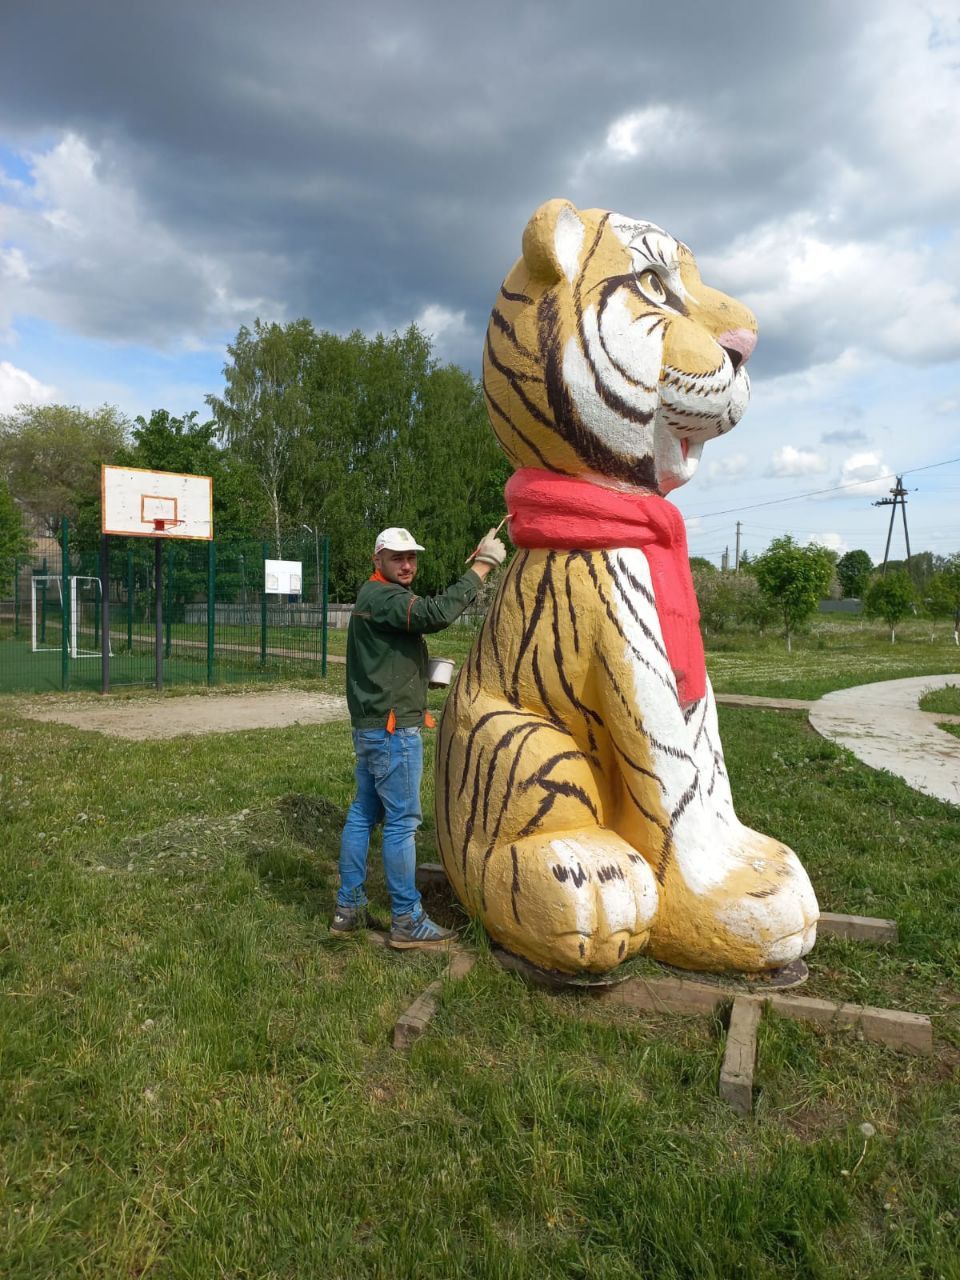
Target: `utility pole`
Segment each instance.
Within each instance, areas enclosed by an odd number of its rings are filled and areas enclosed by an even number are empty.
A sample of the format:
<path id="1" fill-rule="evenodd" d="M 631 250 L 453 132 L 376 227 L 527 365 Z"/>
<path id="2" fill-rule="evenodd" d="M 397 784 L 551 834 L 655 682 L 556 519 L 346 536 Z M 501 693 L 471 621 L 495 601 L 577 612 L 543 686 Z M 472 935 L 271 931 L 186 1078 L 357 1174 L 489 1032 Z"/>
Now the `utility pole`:
<path id="1" fill-rule="evenodd" d="M 911 555 L 906 513 L 906 499 L 907 491 L 903 485 L 901 476 L 897 476 L 895 487 L 890 490 L 891 497 L 879 500 L 871 505 L 878 506 L 891 506 L 891 517 L 887 537 L 881 576 L 885 576 L 889 555 L 890 546 L 897 508 L 901 508 L 906 548 L 906 557 L 908 568 Z"/>
<path id="2" fill-rule="evenodd" d="M 721 569 L 723 572 L 727 572 L 729 568 L 729 547 L 726 547 L 722 554 L 721 565 Z"/>
<path id="3" fill-rule="evenodd" d="M 735 573 L 739 573 L 741 552 L 741 536 L 742 522 L 736 521 L 736 536 L 735 559 Z"/>

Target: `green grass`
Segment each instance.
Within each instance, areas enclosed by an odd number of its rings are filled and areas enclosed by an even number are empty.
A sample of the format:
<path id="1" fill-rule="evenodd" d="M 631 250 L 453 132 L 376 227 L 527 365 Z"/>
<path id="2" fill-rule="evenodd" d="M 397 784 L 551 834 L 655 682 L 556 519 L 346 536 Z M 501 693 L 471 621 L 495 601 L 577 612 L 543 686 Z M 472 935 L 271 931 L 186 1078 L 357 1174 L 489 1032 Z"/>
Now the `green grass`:
<path id="1" fill-rule="evenodd" d="M 716 691 L 813 699 L 830 690 L 878 680 L 960 671 L 960 652 L 954 643 L 951 624 L 940 621 L 910 620 L 897 627 L 897 642 L 891 646 L 885 626 L 847 615 L 818 615 L 810 629 L 794 638 L 792 653 L 787 653 L 782 638 L 774 632 L 761 636 L 746 631 L 705 637 L 708 669 Z M 319 669 L 320 640 L 314 629 L 267 627 L 268 665 L 260 667 L 260 628 L 218 625 L 215 684 L 314 677 Z M 47 691 L 60 688 L 60 653 L 30 654 L 28 632 L 16 643 L 8 630 L 0 633 L 0 692 Z M 166 684 L 206 683 L 206 628 L 196 624 L 173 624 L 171 655 L 164 664 Z M 153 683 L 153 641 L 148 629 L 139 628 L 133 654 L 124 653 L 118 642 L 111 677 L 117 686 Z M 478 631 L 473 625 L 456 625 L 427 639 L 431 654 L 465 661 Z M 100 688 L 100 663 L 91 660 L 70 663 L 72 688 Z M 334 668 L 346 652 L 346 631 L 330 630 L 327 648 Z M 48 628 L 56 644 L 56 626 Z"/>
<path id="2" fill-rule="evenodd" d="M 62 690 L 62 658 L 59 649 L 52 648 L 31 652 L 29 638 L 0 637 L 0 693 L 42 693 Z M 266 666 L 260 666 L 259 649 L 255 646 L 247 651 L 231 651 L 223 647 L 217 650 L 213 674 L 215 684 L 226 684 L 269 681 L 301 675 L 316 679 L 320 669 L 320 661 L 310 653 L 285 657 L 268 653 Z M 110 661 L 110 679 L 112 689 L 151 686 L 155 683 L 155 661 L 152 637 L 140 636 L 131 652 L 117 647 Z M 173 640 L 169 656 L 164 657 L 164 681 L 166 686 L 184 685 L 201 686 L 207 683 L 206 650 L 189 648 Z M 68 660 L 69 691 L 99 690 L 101 685 L 101 664 L 98 656 Z"/>
<path id="3" fill-rule="evenodd" d="M 19 717 L 15 699 L 0 703 L 0 1228 L 0 1273 L 5 1277 L 495 1277 L 956 1277 L 960 1170 L 960 919 L 960 863 L 956 813 L 814 736 L 801 716 L 721 708 L 721 727 L 740 817 L 793 844 L 812 873 L 824 909 L 896 917 L 900 945 L 878 949 L 826 938 L 815 948 L 807 994 L 909 1008 L 933 1016 L 938 1056 L 915 1060 L 858 1039 L 769 1018 L 762 1025 L 756 1119 L 740 1120 L 716 1097 L 723 1031 L 717 1020 L 638 1016 L 527 988 L 493 963 L 477 930 L 468 932 L 481 957 L 470 976 L 445 992 L 436 1022 L 406 1058 L 389 1048 L 396 1016 L 442 969 L 441 957 L 394 954 L 329 934 L 339 828 L 353 779 L 348 726 L 327 724 L 134 744 Z M 421 860 L 434 860 L 429 738 Z M 376 909 L 385 920 L 387 903 L 378 867 L 371 886 Z M 342 691 L 342 668 L 304 687 Z M 752 668 L 730 679 L 759 682 L 756 655 L 740 655 Z M 436 898 L 430 908 L 446 921 L 458 910 Z M 863 1121 L 876 1127 L 860 1163 Z"/>
<path id="4" fill-rule="evenodd" d="M 927 711 L 936 711 L 944 713 L 960 715 L 960 683 L 956 684 L 948 684 L 939 689 L 933 690 L 924 694 L 919 703 L 921 709 Z"/>
<path id="5" fill-rule="evenodd" d="M 807 633 L 794 638 L 792 653 L 787 653 L 782 638 L 774 634 L 758 637 L 748 632 L 705 638 L 708 668 L 715 691 L 721 692 L 804 698 L 816 698 L 829 691 L 865 683 L 930 674 L 947 674 L 960 671 L 960 653 L 953 641 L 952 627 L 948 623 L 914 620 L 898 625 L 896 644 L 889 644 L 889 632 L 883 625 L 844 615 L 818 616 Z"/>

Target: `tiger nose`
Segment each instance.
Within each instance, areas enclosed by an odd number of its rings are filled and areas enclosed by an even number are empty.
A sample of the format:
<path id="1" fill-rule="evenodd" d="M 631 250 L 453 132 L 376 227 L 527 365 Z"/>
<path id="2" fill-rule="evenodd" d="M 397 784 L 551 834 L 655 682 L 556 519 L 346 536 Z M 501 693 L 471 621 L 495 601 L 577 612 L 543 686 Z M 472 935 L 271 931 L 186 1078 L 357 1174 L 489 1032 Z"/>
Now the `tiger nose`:
<path id="1" fill-rule="evenodd" d="M 718 345 L 727 351 L 730 356 L 735 368 L 748 360 L 757 343 L 757 334 L 752 330 L 744 328 L 739 328 L 724 332 L 715 339 Z"/>

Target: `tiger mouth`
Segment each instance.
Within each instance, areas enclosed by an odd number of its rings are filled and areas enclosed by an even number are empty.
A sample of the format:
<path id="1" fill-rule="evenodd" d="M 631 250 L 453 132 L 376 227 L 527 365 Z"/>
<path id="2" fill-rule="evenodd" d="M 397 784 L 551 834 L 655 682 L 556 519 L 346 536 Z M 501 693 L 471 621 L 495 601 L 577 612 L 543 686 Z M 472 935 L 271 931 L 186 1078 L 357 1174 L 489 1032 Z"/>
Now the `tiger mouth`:
<path id="1" fill-rule="evenodd" d="M 735 374 L 736 374 L 744 360 L 743 353 L 729 346 L 723 346 L 721 343 L 721 348 L 726 354 L 730 360 Z"/>
<path id="2" fill-rule="evenodd" d="M 680 449 L 683 461 L 686 461 L 688 456 L 689 448 L 689 441 L 685 438 L 680 440 Z"/>

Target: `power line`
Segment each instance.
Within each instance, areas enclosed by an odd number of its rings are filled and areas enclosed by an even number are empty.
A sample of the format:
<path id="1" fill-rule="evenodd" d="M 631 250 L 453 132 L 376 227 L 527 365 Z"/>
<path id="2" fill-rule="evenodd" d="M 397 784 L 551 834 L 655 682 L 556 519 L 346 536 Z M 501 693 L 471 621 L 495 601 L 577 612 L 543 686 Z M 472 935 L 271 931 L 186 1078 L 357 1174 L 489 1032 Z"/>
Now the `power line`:
<path id="1" fill-rule="evenodd" d="M 848 482 L 840 485 L 783 498 L 769 500 L 744 506 L 706 513 L 689 513 L 687 518 L 710 519 L 716 517 L 769 506 L 799 501 L 816 496 L 870 484 L 889 479 L 896 479 L 896 473 L 888 473 L 865 480 Z M 924 471 L 960 462 L 960 457 L 903 471 L 899 475 L 915 474 Z"/>

